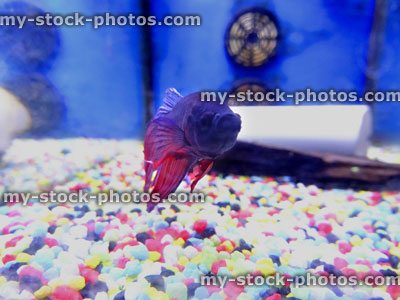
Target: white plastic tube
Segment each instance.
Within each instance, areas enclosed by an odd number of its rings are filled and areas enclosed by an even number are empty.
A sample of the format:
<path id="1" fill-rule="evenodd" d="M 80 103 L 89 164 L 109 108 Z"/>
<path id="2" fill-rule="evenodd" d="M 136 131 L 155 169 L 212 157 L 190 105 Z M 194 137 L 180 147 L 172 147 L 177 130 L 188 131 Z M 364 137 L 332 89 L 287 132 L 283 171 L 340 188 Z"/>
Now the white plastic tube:
<path id="1" fill-rule="evenodd" d="M 20 102 L 18 98 L 11 93 L 5 89 L 0 87 L 0 152 L 4 151 L 9 145 L 14 137 L 23 132 L 31 127 L 31 118 L 29 113 L 26 107 Z"/>
<path id="2" fill-rule="evenodd" d="M 253 143 L 256 143 L 267 146 L 272 146 L 295 150 L 336 153 L 346 155 L 352 155 L 365 156 L 370 142 L 370 137 L 372 133 L 372 115 L 369 107 L 365 105 L 320 105 L 316 106 L 236 106 L 230 107 L 234 112 L 240 114 L 242 119 L 242 128 L 237 140 Z"/>

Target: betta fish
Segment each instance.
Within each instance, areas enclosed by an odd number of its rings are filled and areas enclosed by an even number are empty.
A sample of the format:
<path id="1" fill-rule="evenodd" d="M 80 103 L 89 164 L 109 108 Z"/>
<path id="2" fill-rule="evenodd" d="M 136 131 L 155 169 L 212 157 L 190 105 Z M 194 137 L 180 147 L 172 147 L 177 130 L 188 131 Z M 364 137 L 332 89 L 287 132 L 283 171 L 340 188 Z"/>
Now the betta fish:
<path id="1" fill-rule="evenodd" d="M 171 193 L 175 191 L 188 172 L 192 169 L 191 193 L 200 179 L 208 173 L 212 166 L 214 159 L 233 147 L 236 142 L 238 134 L 241 128 L 241 119 L 239 115 L 232 112 L 228 105 L 215 101 L 208 102 L 202 101 L 200 92 L 194 93 L 184 97 L 174 89 L 167 89 L 163 103 L 150 123 L 146 131 L 144 140 L 145 178 L 144 192 L 148 192 L 152 186 L 151 196 L 158 194 L 158 200 L 164 199 Z M 146 210 L 151 211 L 156 204 L 152 196 Z M 156 171 L 155 179 L 152 174 Z"/>

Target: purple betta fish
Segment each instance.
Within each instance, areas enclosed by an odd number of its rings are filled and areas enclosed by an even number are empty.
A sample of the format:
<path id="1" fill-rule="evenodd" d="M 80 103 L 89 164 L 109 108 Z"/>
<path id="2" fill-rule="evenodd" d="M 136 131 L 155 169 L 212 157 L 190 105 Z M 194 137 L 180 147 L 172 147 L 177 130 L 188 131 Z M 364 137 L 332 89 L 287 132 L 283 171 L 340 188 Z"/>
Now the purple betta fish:
<path id="1" fill-rule="evenodd" d="M 144 141 L 145 172 L 146 172 L 144 191 L 148 192 L 151 187 L 152 200 L 149 204 L 147 210 L 151 211 L 160 199 L 164 199 L 171 193 L 175 191 L 189 170 L 193 169 L 192 174 L 194 178 L 191 184 L 191 193 L 195 187 L 198 181 L 211 169 L 214 159 L 234 146 L 241 127 L 241 119 L 239 115 L 232 112 L 227 104 L 222 104 L 218 101 L 207 102 L 201 101 L 201 92 L 194 93 L 184 97 L 175 90 L 170 88 L 166 92 L 163 104 L 147 128 Z M 155 178 L 152 180 L 155 169 L 157 172 Z M 157 200 L 153 200 L 155 195 L 159 196 Z"/>

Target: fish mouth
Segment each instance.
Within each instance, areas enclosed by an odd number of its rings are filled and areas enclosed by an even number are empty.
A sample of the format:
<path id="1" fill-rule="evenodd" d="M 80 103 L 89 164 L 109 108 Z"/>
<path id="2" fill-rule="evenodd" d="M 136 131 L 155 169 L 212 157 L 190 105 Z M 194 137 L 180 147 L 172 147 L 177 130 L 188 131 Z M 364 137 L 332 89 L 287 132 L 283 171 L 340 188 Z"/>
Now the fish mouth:
<path id="1" fill-rule="evenodd" d="M 217 129 L 221 131 L 226 131 L 230 134 L 234 133 L 238 133 L 241 129 L 241 120 L 240 115 L 232 113 L 229 113 L 218 117 L 216 121 L 217 121 Z"/>

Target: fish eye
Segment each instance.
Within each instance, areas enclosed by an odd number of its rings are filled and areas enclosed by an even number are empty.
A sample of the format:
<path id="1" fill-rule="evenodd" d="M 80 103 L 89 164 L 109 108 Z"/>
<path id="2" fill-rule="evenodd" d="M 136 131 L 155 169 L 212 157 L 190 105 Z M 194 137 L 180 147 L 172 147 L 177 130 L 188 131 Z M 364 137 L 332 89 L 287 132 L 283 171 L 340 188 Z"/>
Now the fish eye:
<path id="1" fill-rule="evenodd" d="M 200 119 L 200 124 L 203 129 L 206 129 L 211 127 L 214 116 L 214 114 L 212 113 L 205 113 Z"/>

